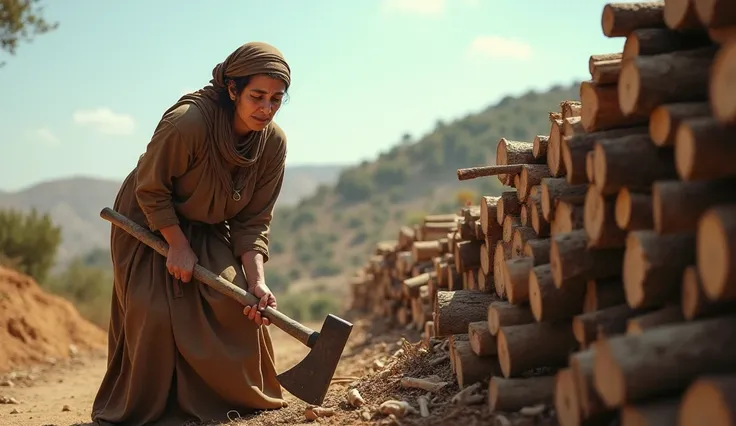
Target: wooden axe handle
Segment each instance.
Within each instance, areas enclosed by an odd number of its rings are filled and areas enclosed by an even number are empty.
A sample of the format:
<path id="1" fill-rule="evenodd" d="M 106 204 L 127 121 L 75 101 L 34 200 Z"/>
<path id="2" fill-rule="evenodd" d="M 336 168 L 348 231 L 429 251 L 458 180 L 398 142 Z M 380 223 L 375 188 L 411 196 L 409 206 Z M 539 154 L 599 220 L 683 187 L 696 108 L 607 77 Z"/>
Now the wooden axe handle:
<path id="1" fill-rule="evenodd" d="M 105 207 L 100 214 L 102 218 L 121 228 L 140 241 L 152 248 L 163 256 L 167 258 L 169 246 L 166 242 L 130 219 L 112 209 Z M 259 298 L 220 276 L 206 269 L 197 263 L 193 271 L 194 278 L 222 293 L 245 305 L 258 305 Z M 313 346 L 319 334 L 315 331 L 303 325 L 284 314 L 270 307 L 266 307 L 260 314 L 265 317 L 273 324 L 304 344 L 309 347 Z"/>

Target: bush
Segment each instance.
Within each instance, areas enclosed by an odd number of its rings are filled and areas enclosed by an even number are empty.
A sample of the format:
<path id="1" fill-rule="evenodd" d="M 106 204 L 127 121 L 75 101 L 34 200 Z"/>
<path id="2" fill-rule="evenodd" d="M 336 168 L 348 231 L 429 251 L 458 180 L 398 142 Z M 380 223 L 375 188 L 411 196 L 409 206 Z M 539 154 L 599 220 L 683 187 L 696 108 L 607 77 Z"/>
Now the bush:
<path id="1" fill-rule="evenodd" d="M 332 276 L 339 275 L 342 271 L 341 267 L 333 262 L 329 258 L 324 258 L 317 263 L 312 271 L 312 277 L 315 278 Z"/>
<path id="2" fill-rule="evenodd" d="M 53 293 L 63 297 L 73 303 L 82 316 L 103 328 L 107 328 L 109 317 L 110 304 L 113 288 L 113 275 L 112 271 L 101 267 L 85 265 L 83 258 L 78 258 L 73 260 L 63 272 L 50 278 L 40 285 Z"/>
<path id="3" fill-rule="evenodd" d="M 321 321 L 329 314 L 333 314 L 338 313 L 340 306 L 336 296 L 327 292 L 318 293 L 314 293 L 302 294 L 298 293 L 285 295 L 277 298 L 278 309 L 295 320 L 300 322 L 315 321 Z"/>
<path id="4" fill-rule="evenodd" d="M 350 203 L 362 201 L 371 196 L 375 188 L 374 184 L 371 177 L 365 169 L 361 168 L 354 168 L 345 171 L 340 174 L 335 190 L 340 198 L 344 201 Z"/>
<path id="5" fill-rule="evenodd" d="M 12 265 L 20 271 L 32 277 L 38 282 L 43 282 L 55 261 L 57 250 L 61 242 L 61 229 L 53 224 L 48 214 L 41 215 L 34 209 L 27 214 L 13 210 L 0 211 L 0 253 L 6 265 Z"/>
<path id="6" fill-rule="evenodd" d="M 314 223 L 316 221 L 316 217 L 313 211 L 308 209 L 300 209 L 294 216 L 291 222 L 291 230 L 295 232 L 304 226 Z"/>
<path id="7" fill-rule="evenodd" d="M 290 280 L 288 276 L 284 273 L 278 270 L 271 268 L 266 267 L 264 272 L 267 286 L 275 293 L 280 293 L 285 292 L 288 288 L 290 284 Z"/>

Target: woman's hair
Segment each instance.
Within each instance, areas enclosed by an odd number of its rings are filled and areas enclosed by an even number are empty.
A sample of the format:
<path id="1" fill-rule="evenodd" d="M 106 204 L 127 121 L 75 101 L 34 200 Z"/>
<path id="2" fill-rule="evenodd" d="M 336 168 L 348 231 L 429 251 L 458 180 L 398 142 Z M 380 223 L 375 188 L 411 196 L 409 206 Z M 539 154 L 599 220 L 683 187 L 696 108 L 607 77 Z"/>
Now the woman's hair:
<path id="1" fill-rule="evenodd" d="M 235 102 L 230 97 L 228 89 L 229 82 L 233 81 L 235 87 L 235 91 L 239 96 L 251 80 L 252 75 L 233 78 L 225 77 L 225 87 L 218 90 L 219 100 L 220 107 L 230 110 L 234 110 Z M 266 76 L 277 79 L 282 79 L 277 73 L 265 73 Z M 288 86 L 285 95 L 284 103 L 286 103 L 288 96 Z"/>

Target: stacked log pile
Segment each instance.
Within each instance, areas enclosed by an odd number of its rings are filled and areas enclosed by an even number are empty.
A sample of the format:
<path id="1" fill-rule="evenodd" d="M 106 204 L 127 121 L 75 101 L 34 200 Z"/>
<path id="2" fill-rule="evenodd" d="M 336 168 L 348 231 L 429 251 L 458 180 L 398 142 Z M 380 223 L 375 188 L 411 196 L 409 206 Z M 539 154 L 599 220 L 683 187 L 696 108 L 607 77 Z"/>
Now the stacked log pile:
<path id="1" fill-rule="evenodd" d="M 495 165 L 458 170 L 458 179 L 496 178 L 510 188 L 497 196 L 482 196 L 477 205 L 447 216 L 428 216 L 421 226 L 401 228 L 397 242 L 379 247 L 355 289 L 355 304 L 383 315 L 394 315 L 398 322 L 425 328 L 425 341 L 447 338 L 452 368 L 462 389 L 480 382 L 487 385 L 490 409 L 507 412 L 541 404 L 552 405 L 562 426 L 609 424 L 617 418 L 621 425 L 691 425 L 736 423 L 736 182 L 736 77 L 736 2 L 723 0 L 668 0 L 664 2 L 610 3 L 603 8 L 601 20 L 603 35 L 623 40 L 622 52 L 590 55 L 590 79 L 580 84 L 580 101 L 562 101 L 559 111 L 550 112 L 550 132 L 528 141 L 499 140 Z"/>

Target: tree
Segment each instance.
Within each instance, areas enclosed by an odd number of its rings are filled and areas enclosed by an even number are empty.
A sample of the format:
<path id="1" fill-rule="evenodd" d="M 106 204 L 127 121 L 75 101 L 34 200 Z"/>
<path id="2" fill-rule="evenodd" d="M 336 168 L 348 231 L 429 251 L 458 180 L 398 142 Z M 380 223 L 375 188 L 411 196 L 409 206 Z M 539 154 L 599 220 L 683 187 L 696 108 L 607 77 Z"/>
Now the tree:
<path id="1" fill-rule="evenodd" d="M 0 0 L 0 48 L 11 55 L 15 54 L 20 41 L 31 42 L 35 36 L 47 33 L 58 28 L 58 22 L 48 22 L 42 15 L 43 7 L 37 5 L 41 0 Z M 0 62 L 0 67 L 4 65 L 4 62 Z"/>
<path id="2" fill-rule="evenodd" d="M 31 276 L 36 280 L 40 282 L 44 281 L 55 260 L 58 248 L 61 242 L 61 228 L 53 224 L 48 214 L 41 215 L 34 209 L 27 214 L 13 210 L 0 211 L 0 261 L 5 264 Z"/>

